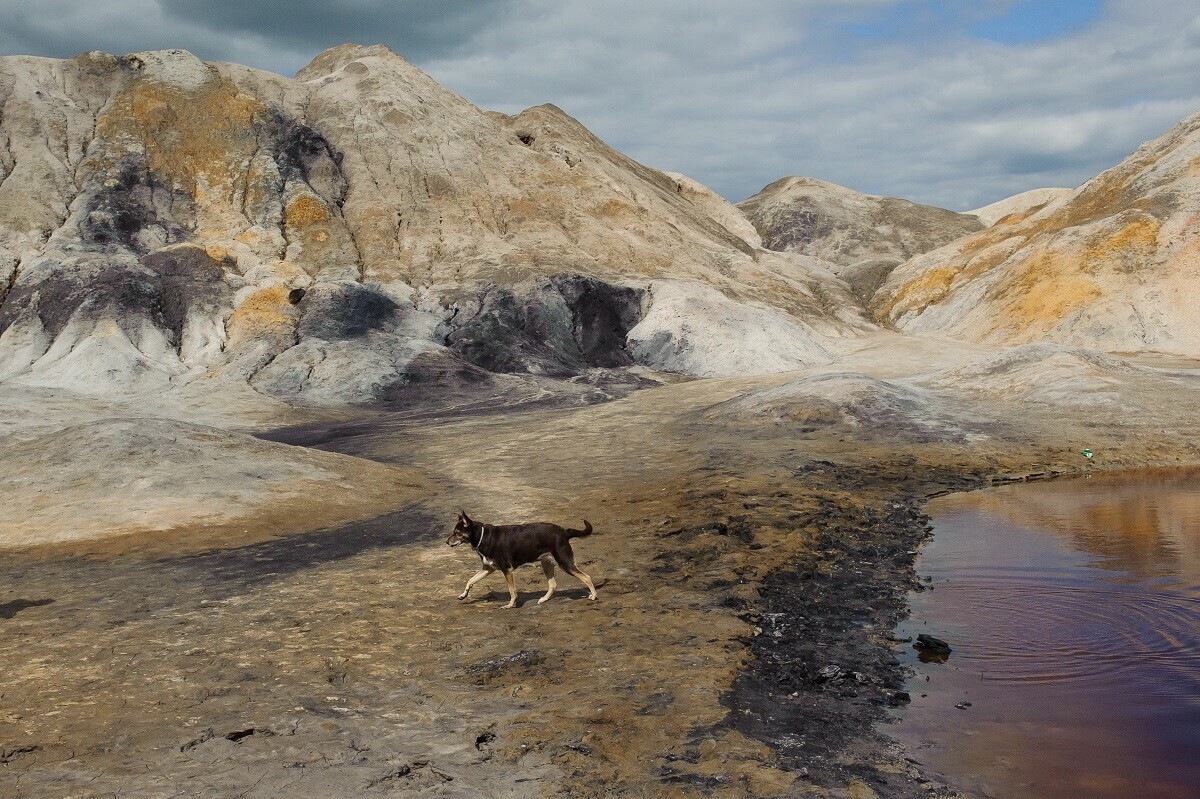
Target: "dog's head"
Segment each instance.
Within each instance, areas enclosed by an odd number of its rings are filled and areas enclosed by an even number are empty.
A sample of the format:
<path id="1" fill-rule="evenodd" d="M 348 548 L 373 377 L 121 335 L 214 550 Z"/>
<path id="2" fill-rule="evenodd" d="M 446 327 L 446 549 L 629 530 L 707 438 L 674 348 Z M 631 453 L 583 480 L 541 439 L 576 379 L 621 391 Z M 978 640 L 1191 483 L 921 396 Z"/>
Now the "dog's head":
<path id="1" fill-rule="evenodd" d="M 456 524 L 451 534 L 447 540 L 447 544 L 453 547 L 463 543 L 471 544 L 471 530 L 473 523 L 464 511 L 460 511 L 457 517 Z"/>

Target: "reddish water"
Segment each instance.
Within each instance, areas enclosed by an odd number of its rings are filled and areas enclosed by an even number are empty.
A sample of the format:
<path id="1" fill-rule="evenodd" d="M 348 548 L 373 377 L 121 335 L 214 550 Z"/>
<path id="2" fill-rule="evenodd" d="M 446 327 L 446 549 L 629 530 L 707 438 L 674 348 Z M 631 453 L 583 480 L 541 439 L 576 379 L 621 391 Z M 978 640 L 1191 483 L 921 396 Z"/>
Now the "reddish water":
<path id="1" fill-rule="evenodd" d="M 1200 796 L 1200 471 L 1143 473 L 1011 486 L 938 499 L 929 505 L 935 535 L 923 548 L 917 571 L 936 589 L 911 595 L 912 618 L 896 631 L 903 637 L 925 632 L 948 641 L 954 650 L 946 664 L 922 663 L 906 644 L 903 657 L 916 671 L 908 686 L 913 699 L 887 730 L 910 748 L 919 762 L 967 793 L 1008 799 L 1195 799 Z"/>

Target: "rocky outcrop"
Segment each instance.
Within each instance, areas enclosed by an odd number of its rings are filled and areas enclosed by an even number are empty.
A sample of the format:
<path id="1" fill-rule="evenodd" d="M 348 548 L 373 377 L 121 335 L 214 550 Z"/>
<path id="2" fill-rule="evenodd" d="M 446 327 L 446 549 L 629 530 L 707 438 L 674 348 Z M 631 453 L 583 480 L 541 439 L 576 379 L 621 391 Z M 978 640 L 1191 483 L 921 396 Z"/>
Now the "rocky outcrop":
<path id="1" fill-rule="evenodd" d="M 1157 140 L 1146 143 L 1122 163 L 1083 185 L 1070 196 L 1027 213 L 1010 214 L 983 231 L 916 258 L 894 271 L 872 302 L 876 317 L 904 331 L 941 333 L 992 344 L 1017 344 L 1045 340 L 1102 351 L 1127 352 L 1144 350 L 1200 357 L 1200 311 L 1195 301 L 1195 288 L 1200 280 L 1200 170 L 1200 114 L 1195 114 Z"/>
<path id="2" fill-rule="evenodd" d="M 710 287 L 739 309 L 772 308 L 788 323 L 842 335 L 868 327 L 844 285 L 820 265 L 761 250 L 757 236 L 737 210 L 694 181 L 649 169 L 616 152 L 554 106 L 538 106 L 513 117 L 480 111 L 384 47 L 341 46 L 320 55 L 293 80 L 235 65 L 205 63 L 181 50 L 117 56 L 94 52 L 64 61 L 18 57 L 0 61 L 0 380 L 89 391 L 144 391 L 234 381 L 290 401 L 326 403 L 374 399 L 424 374 L 458 371 L 483 379 L 489 371 L 561 374 L 634 362 L 638 354 L 623 338 L 654 305 L 653 281 L 678 279 Z"/>
<path id="3" fill-rule="evenodd" d="M 753 307 L 733 302 L 715 289 L 701 284 L 676 281 L 658 281 L 651 286 L 655 300 L 648 314 L 629 333 L 632 352 L 639 362 L 660 370 L 709 377 L 763 374 L 795 370 L 805 366 L 829 363 L 834 359 L 821 341 L 829 341 L 811 328 L 774 309 Z"/>
<path id="4" fill-rule="evenodd" d="M 761 236 L 764 246 L 772 250 L 802 253 L 832 263 L 834 271 L 846 280 L 859 298 L 869 299 L 893 268 L 910 258 L 980 229 L 983 224 L 974 215 L 957 213 L 900 199 L 862 194 L 841 186 L 810 178 L 787 177 L 770 184 L 756 195 L 738 204 Z"/>

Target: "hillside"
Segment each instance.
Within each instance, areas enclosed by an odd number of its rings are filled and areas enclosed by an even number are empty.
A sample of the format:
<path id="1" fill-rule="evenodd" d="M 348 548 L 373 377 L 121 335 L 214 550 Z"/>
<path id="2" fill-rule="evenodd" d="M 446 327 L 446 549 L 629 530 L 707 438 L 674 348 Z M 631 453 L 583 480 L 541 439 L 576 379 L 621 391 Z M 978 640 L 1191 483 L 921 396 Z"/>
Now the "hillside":
<path id="1" fill-rule="evenodd" d="M 981 229 L 984 224 L 973 215 L 957 213 L 900 199 L 863 194 L 844 187 L 811 178 L 786 177 L 772 183 L 754 196 L 738 204 L 761 236 L 765 246 L 773 250 L 800 253 L 834 263 L 834 271 L 848 281 L 858 297 L 867 301 L 894 267 L 914 256 Z"/>
<path id="2" fill-rule="evenodd" d="M 695 183 L 642 166 L 609 147 L 556 107 L 540 105 L 513 117 L 478 110 L 384 47 L 341 46 L 319 56 L 293 80 L 231 64 L 207 64 L 180 50 L 121 56 L 91 53 L 63 61 L 23 56 L 0 60 L 0 381 L 94 392 L 156 391 L 186 384 L 245 384 L 278 399 L 324 403 L 379 399 L 415 382 L 475 380 L 503 371 L 569 375 L 591 368 L 632 365 L 672 368 L 656 355 L 686 348 L 709 374 L 729 370 L 719 349 L 725 330 L 684 331 L 670 314 L 655 314 L 655 285 L 672 295 L 715 292 L 755 328 L 761 314 L 818 353 L 826 336 L 839 337 L 869 327 L 844 285 L 815 260 L 764 252 L 733 207 Z M 653 346 L 634 348 L 625 336 L 638 323 Z"/>
<path id="3" fill-rule="evenodd" d="M 1081 186 L 1070 197 L 1000 219 L 994 226 L 915 258 L 893 272 L 872 303 L 877 318 L 908 332 L 935 332 L 992 344 L 1019 344 L 1043 340 L 1107 351 L 1154 351 L 1194 357 L 1200 355 L 1200 310 L 1194 300 L 1200 274 L 1200 237 L 1197 233 L 1200 193 L 1200 114 L 1194 114 L 1158 139 L 1146 143 L 1123 162 Z"/>

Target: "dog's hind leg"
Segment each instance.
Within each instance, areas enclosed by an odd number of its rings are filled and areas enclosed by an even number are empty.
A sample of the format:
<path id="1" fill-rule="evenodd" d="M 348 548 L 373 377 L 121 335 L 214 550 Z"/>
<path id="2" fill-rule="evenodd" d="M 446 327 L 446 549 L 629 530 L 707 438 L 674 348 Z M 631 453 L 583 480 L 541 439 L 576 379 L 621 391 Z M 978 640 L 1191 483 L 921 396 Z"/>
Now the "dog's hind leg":
<path id="1" fill-rule="evenodd" d="M 596 589 L 591 577 L 574 566 L 567 571 L 579 579 L 585 584 L 589 591 L 588 599 L 593 601 L 597 599 Z"/>
<path id="2" fill-rule="evenodd" d="M 486 568 L 481 570 L 471 577 L 467 582 L 464 590 L 458 597 L 459 600 L 465 600 L 468 596 L 471 587 L 477 582 L 495 571 L 495 568 Z"/>
<path id="3" fill-rule="evenodd" d="M 544 603 L 552 597 L 556 589 L 555 568 L 554 562 L 552 558 L 548 556 L 543 556 L 540 560 L 548 585 L 547 590 L 544 596 L 537 600 L 538 605 Z"/>
<path id="4" fill-rule="evenodd" d="M 563 569 L 573 576 L 582 581 L 589 590 L 589 600 L 594 600 L 597 598 L 596 589 L 589 575 L 588 575 L 577 568 L 573 559 L 573 553 L 569 544 L 565 544 L 552 553 L 554 558 Z"/>
<path id="5" fill-rule="evenodd" d="M 510 609 L 515 608 L 517 599 L 517 589 L 516 589 L 514 572 L 511 570 L 506 570 L 504 574 L 508 587 L 510 595 L 510 601 L 507 605 L 503 606 L 503 609 Z"/>

